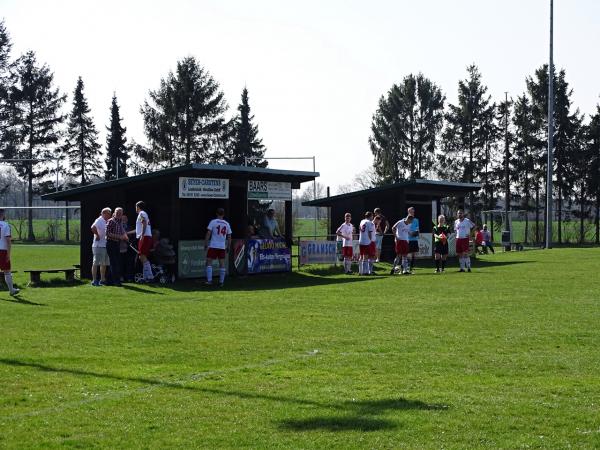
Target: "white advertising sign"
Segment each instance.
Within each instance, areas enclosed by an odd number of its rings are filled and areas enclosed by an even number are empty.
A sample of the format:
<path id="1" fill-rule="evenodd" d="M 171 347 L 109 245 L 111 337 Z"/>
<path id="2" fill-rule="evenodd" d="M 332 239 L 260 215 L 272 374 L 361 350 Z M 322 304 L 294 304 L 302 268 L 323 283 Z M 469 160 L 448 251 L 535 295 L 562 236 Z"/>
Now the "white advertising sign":
<path id="1" fill-rule="evenodd" d="M 299 246 L 300 265 L 311 264 L 335 264 L 337 257 L 337 241 L 315 240 L 309 241 L 300 241 Z"/>
<path id="2" fill-rule="evenodd" d="M 431 258 L 433 254 L 433 244 L 432 237 L 433 237 L 431 233 L 421 233 L 419 236 L 419 252 L 417 255 L 418 258 Z M 456 235 L 453 233 L 448 236 L 448 242 L 449 256 L 453 257 L 456 256 Z"/>
<path id="3" fill-rule="evenodd" d="M 292 192 L 291 183 L 287 182 L 254 181 L 249 179 L 248 184 L 248 199 L 280 200 L 292 200 Z"/>
<path id="4" fill-rule="evenodd" d="M 229 199 L 229 180 L 227 179 L 181 177 L 179 177 L 179 198 L 210 199 Z"/>

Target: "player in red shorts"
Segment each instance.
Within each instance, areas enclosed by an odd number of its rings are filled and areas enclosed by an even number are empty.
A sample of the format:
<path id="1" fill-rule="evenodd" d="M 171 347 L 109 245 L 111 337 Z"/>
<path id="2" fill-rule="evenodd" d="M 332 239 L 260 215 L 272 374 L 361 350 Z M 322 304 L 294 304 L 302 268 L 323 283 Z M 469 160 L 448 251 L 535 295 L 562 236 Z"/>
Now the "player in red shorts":
<path id="1" fill-rule="evenodd" d="M 469 219 L 464 216 L 463 210 L 458 210 L 457 214 L 458 218 L 455 222 L 454 227 L 456 234 L 456 252 L 460 265 L 460 272 L 465 272 L 465 270 L 471 273 L 471 264 L 469 254 L 469 243 L 472 232 L 476 225 Z"/>
<path id="2" fill-rule="evenodd" d="M 11 269 L 11 249 L 12 245 L 11 234 L 11 227 L 5 220 L 5 211 L 0 208 L 0 268 L 4 275 L 5 282 L 9 290 L 10 295 L 14 296 L 18 294 L 20 290 L 14 287 Z"/>
<path id="3" fill-rule="evenodd" d="M 229 223 L 224 220 L 224 208 L 218 208 L 216 212 L 217 218 L 212 220 L 207 227 L 207 232 L 205 238 L 205 249 L 207 249 L 206 258 L 206 286 L 212 286 L 212 282 L 213 270 L 212 263 L 214 259 L 218 259 L 219 263 L 219 287 L 223 287 L 226 273 L 225 262 L 226 251 L 230 248 L 232 231 Z"/>
<path id="4" fill-rule="evenodd" d="M 410 274 L 408 255 L 410 250 L 409 247 L 409 234 L 411 229 L 411 225 L 414 217 L 410 215 L 405 218 L 400 220 L 393 225 L 392 230 L 395 235 L 395 244 L 396 256 L 390 274 L 396 273 L 396 266 L 401 265 L 402 274 L 406 275 Z"/>
<path id="5" fill-rule="evenodd" d="M 375 227 L 372 221 L 373 217 L 373 213 L 369 211 L 365 213 L 365 218 L 360 222 L 359 231 L 359 246 L 360 250 L 359 267 L 359 275 L 368 275 L 372 274 L 372 261 L 375 257 Z"/>
<path id="6" fill-rule="evenodd" d="M 349 275 L 353 273 L 351 269 L 353 254 L 353 234 L 354 228 L 351 222 L 351 213 L 346 213 L 344 217 L 345 221 L 336 231 L 336 235 L 342 238 L 342 253 L 344 260 L 344 272 Z"/>
<path id="7" fill-rule="evenodd" d="M 136 204 L 136 212 L 138 215 L 136 222 L 136 236 L 138 240 L 138 253 L 140 261 L 142 264 L 144 281 L 148 282 L 152 281 L 154 277 L 148 257 L 153 246 L 152 231 L 148 214 L 144 211 L 146 206 L 144 201 L 138 201 Z"/>

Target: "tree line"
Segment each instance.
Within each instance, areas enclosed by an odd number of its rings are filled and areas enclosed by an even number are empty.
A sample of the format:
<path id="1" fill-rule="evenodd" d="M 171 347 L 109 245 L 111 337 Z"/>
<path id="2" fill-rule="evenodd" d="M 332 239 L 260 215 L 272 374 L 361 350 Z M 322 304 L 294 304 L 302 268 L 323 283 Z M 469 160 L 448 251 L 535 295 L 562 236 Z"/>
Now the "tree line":
<path id="1" fill-rule="evenodd" d="M 33 50 L 14 58 L 11 54 L 12 43 L 4 21 L 0 21 L 0 155 L 27 183 L 27 205 L 32 206 L 36 194 L 139 174 L 154 170 L 192 163 L 220 163 L 241 165 L 249 157 L 248 165 L 266 167 L 264 156 L 266 149 L 258 135 L 258 129 L 250 108 L 248 90 L 244 87 L 237 111 L 229 118 L 229 109 L 219 84 L 195 57 L 187 57 L 177 62 L 176 69 L 160 80 L 159 87 L 148 92 L 148 97 L 140 108 L 148 145 L 143 145 L 127 138 L 116 94 L 113 94 L 108 121 L 106 142 L 103 147 L 99 141 L 99 133 L 92 118 L 82 77 L 78 78 L 72 95 L 70 107 L 66 110 L 68 98 L 55 84 L 54 75 L 48 65 L 39 62 Z M 28 216 L 28 240 L 35 240 L 32 210 Z"/>
<path id="2" fill-rule="evenodd" d="M 535 242 L 542 241 L 546 191 L 548 116 L 547 112 L 549 75 L 548 64 L 539 68 L 525 80 L 526 90 L 514 99 L 508 98 L 493 102 L 477 66 L 469 65 L 465 79 L 458 81 L 457 104 L 448 104 L 439 86 L 421 74 L 407 76 L 381 97 L 372 119 L 369 145 L 374 157 L 375 184 L 385 184 L 426 177 L 481 184 L 481 188 L 466 199 L 470 211 L 476 215 L 485 210 L 496 210 L 508 196 L 510 208 L 524 211 L 525 228 L 530 227 L 530 215 L 535 223 Z M 566 214 L 579 219 L 579 241 L 584 242 L 584 221 L 594 217 L 596 232 L 596 244 L 600 242 L 600 105 L 590 117 L 585 117 L 572 103 L 573 90 L 567 82 L 565 70 L 554 72 L 554 172 L 553 192 L 558 229 L 555 238 L 559 243 L 563 241 L 562 226 Z"/>

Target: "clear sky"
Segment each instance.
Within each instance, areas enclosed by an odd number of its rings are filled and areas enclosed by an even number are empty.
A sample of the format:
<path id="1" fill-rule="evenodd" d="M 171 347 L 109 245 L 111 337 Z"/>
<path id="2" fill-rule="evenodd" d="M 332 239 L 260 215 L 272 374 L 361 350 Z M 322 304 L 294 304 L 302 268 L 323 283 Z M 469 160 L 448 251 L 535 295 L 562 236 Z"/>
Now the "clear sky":
<path id="1" fill-rule="evenodd" d="M 548 59 L 549 0 L 331 0 L 292 2 L 272 0 L 172 0 L 168 1 L 110 0 L 97 1 L 83 0 L 0 0 L 0 12 L 12 37 L 15 56 L 31 48 L 54 72 L 58 86 L 69 95 L 69 106 L 78 75 L 83 77 L 90 106 L 104 144 L 112 92 L 117 94 L 129 139 L 145 142 L 140 107 L 150 89 L 155 89 L 180 58 L 191 55 L 197 58 L 221 85 L 233 115 L 244 86 L 248 86 L 251 107 L 269 156 L 316 156 L 320 182 L 336 191 L 336 186 L 344 183 L 373 162 L 368 143 L 371 119 L 380 96 L 409 73 L 422 72 L 440 86 L 451 103 L 455 101 L 458 80 L 465 77 L 467 64 L 477 63 L 494 99 L 503 98 L 505 90 L 515 97 L 525 90 L 525 78 Z M 575 104 L 588 115 L 600 100 L 600 0 L 555 0 L 555 65 L 566 69 Z M 312 170 L 309 161 L 270 162 L 271 167 Z"/>

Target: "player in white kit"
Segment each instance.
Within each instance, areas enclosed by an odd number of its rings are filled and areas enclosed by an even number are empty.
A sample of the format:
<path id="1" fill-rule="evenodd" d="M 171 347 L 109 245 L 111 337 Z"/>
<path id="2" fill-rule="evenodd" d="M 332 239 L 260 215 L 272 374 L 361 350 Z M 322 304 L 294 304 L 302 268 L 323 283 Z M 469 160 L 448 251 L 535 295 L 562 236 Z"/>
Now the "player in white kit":
<path id="1" fill-rule="evenodd" d="M 368 275 L 373 274 L 373 261 L 376 255 L 375 236 L 375 226 L 372 221 L 373 217 L 373 213 L 369 211 L 365 213 L 365 218 L 360 222 L 359 233 L 359 246 L 360 250 L 359 269 L 359 275 Z"/>
<path id="2" fill-rule="evenodd" d="M 207 285 L 212 287 L 212 280 L 213 272 L 212 263 L 214 259 L 218 259 L 219 263 L 219 287 L 223 287 L 226 273 L 225 262 L 226 251 L 230 248 L 232 231 L 229 223 L 224 220 L 224 208 L 218 208 L 216 212 L 217 218 L 212 220 L 207 227 L 207 232 L 205 237 L 206 261 L 206 271 Z"/>
<path id="3" fill-rule="evenodd" d="M 410 250 L 409 247 L 409 238 L 412 226 L 413 216 L 410 215 L 405 218 L 400 220 L 393 225 L 392 230 L 395 235 L 395 246 L 396 256 L 390 274 L 394 274 L 398 265 L 401 264 L 402 274 L 407 275 L 411 273 L 409 264 L 408 255 Z"/>
<path id="4" fill-rule="evenodd" d="M 0 208 L 0 268 L 4 275 L 5 282 L 9 290 L 9 294 L 13 296 L 17 295 L 20 290 L 14 287 L 11 269 L 11 249 L 12 245 L 10 224 L 5 221 L 5 211 Z"/>
<path id="5" fill-rule="evenodd" d="M 351 266 L 352 262 L 353 254 L 353 234 L 354 228 L 351 222 L 351 213 L 346 213 L 344 217 L 345 220 L 336 231 L 336 235 L 342 238 L 342 253 L 344 260 L 344 272 L 347 274 L 352 274 Z"/>
<path id="6" fill-rule="evenodd" d="M 471 264 L 469 254 L 469 243 L 472 232 L 476 225 L 469 219 L 464 216 L 463 210 L 458 210 L 457 214 L 458 218 L 454 224 L 454 228 L 456 235 L 456 252 L 460 265 L 460 272 L 466 271 L 471 272 Z"/>

